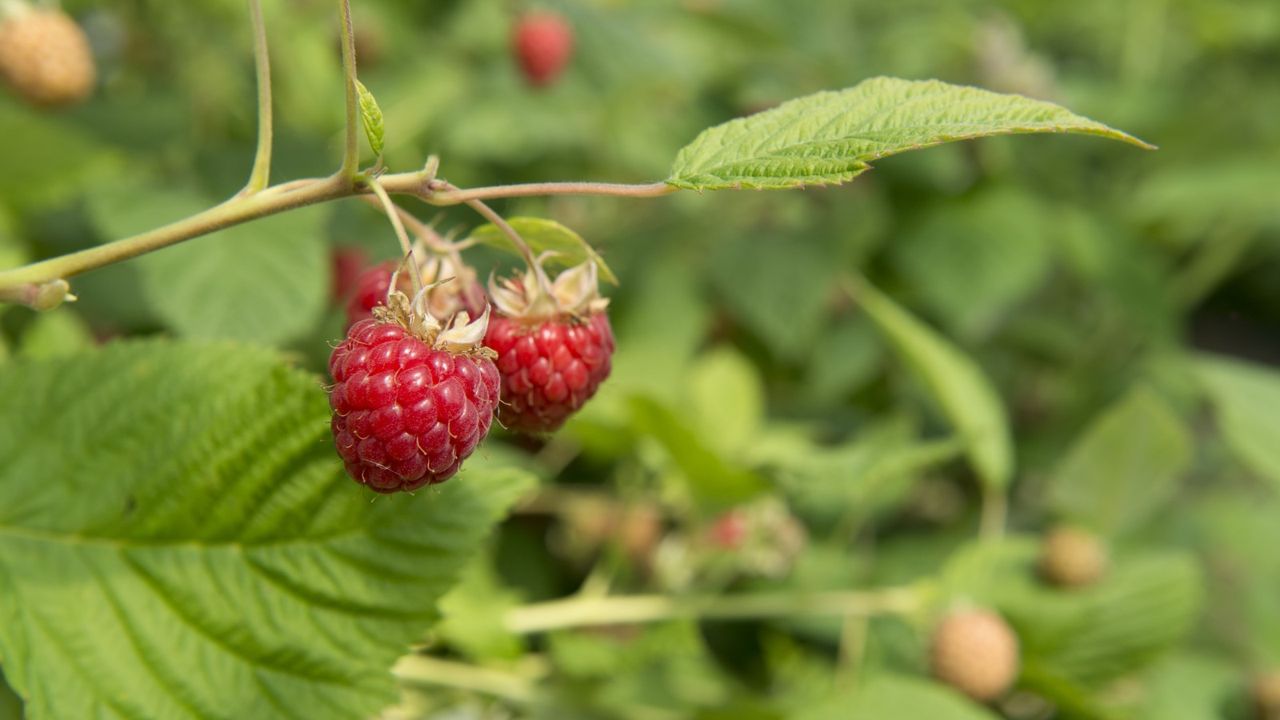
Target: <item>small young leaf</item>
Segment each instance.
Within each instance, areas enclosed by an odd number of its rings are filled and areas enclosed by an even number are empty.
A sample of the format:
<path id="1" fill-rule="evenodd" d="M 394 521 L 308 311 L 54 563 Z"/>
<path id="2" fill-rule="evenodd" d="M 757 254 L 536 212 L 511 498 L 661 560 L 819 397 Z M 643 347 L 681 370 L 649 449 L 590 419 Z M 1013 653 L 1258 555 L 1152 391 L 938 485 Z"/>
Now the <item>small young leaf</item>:
<path id="1" fill-rule="evenodd" d="M 1248 467 L 1280 489 L 1280 372 L 1263 366 L 1205 355 L 1195 365 L 1217 414 L 1222 433 L 1229 447 Z"/>
<path id="2" fill-rule="evenodd" d="M 847 182 L 870 167 L 869 163 L 882 157 L 953 141 L 1001 135 L 1037 133 L 1081 133 L 1121 140 L 1147 149 L 1150 145 L 1127 134 L 1072 113 L 1056 104 L 935 81 L 911 81 L 885 77 L 869 79 L 847 90 L 822 92 L 786 102 L 776 108 L 707 129 L 679 152 L 667 183 L 678 188 L 701 190 L 732 189 L 780 189 Z"/>
<path id="3" fill-rule="evenodd" d="M 377 156 L 382 157 L 384 146 L 384 122 L 382 112 L 375 98 L 365 85 L 357 79 L 355 82 L 359 97 L 359 106 L 362 122 L 370 147 Z"/>
<path id="4" fill-rule="evenodd" d="M 858 280 L 851 289 L 855 299 L 926 385 L 945 417 L 968 444 L 969 459 L 981 480 L 987 487 L 997 489 L 1007 486 L 1013 474 L 1013 455 L 1007 417 L 996 392 L 977 364 L 944 338 L 891 300 L 864 280 Z"/>
<path id="5" fill-rule="evenodd" d="M 554 220 L 532 217 L 513 217 L 506 220 L 537 256 L 545 252 L 554 253 L 549 262 L 565 267 L 577 265 L 592 259 L 597 265 L 601 277 L 612 284 L 617 284 L 617 278 L 594 249 L 576 232 Z M 520 254 L 505 233 L 494 224 L 486 224 L 473 230 L 469 239 L 487 245 Z"/>
<path id="6" fill-rule="evenodd" d="M 1156 512 L 1175 490 L 1175 483 L 1191 462 L 1192 438 L 1178 417 L 1159 396 L 1144 388 L 1139 388 L 1099 416 L 1078 439 L 1054 475 L 1049 490 L 1049 503 L 1057 513 L 1074 523 L 1111 535 L 1132 529 Z"/>
<path id="7" fill-rule="evenodd" d="M 467 472 L 436 490 L 376 499 L 346 478 L 328 436 L 329 409 L 317 377 L 289 368 L 272 352 L 229 343 L 146 342 L 113 345 L 65 359 L 15 364 L 0 377 L 0 580 L 0 662 L 9 683 L 28 700 L 28 718 L 369 718 L 396 697 L 390 667 L 437 617 L 435 604 L 506 508 L 529 483 L 520 471 Z"/>

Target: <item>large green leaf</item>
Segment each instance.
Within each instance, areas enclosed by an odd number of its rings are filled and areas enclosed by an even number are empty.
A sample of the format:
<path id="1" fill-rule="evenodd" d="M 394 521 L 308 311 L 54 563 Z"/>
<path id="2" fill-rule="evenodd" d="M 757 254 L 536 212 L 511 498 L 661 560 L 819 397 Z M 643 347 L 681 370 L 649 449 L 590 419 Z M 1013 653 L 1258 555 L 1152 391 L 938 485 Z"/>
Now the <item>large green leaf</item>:
<path id="1" fill-rule="evenodd" d="M 280 344 L 301 336 L 318 322 L 327 302 L 330 282 L 327 244 L 323 232 L 324 208 L 310 208 L 288 212 L 221 231 L 143 256 L 138 260 L 144 294 L 160 319 L 179 335 L 200 338 L 223 338 Z M 190 191 L 149 186 L 142 188 L 113 189 L 94 198 L 94 216 L 109 240 L 144 232 L 206 209 L 214 203 Z"/>
<path id="2" fill-rule="evenodd" d="M 700 435 L 715 446 L 718 451 L 728 456 L 743 452 L 755 438 L 764 420 L 765 410 L 764 385 L 759 373 L 747 358 L 732 349 L 721 348 L 701 356 L 691 369 L 689 386 L 692 415 Z"/>
<path id="3" fill-rule="evenodd" d="M 527 482 L 520 472 L 464 473 L 439 489 L 392 497 L 375 496 L 347 480 L 328 439 L 328 408 L 317 378 L 286 367 L 270 352 L 228 344 L 178 344 L 155 342 L 122 345 L 42 364 L 21 364 L 0 375 L 0 458 L 0 660 L 10 683 L 27 699 L 31 718 L 365 718 L 395 697 L 390 667 L 436 616 L 435 603 L 494 522 Z"/>
<path id="4" fill-rule="evenodd" d="M 1186 555 L 1162 555 L 1134 559 L 1118 567 L 1106 581 L 1092 587 L 1077 599 L 1083 610 L 1071 632 L 1065 633 L 1056 647 L 1041 649 L 1044 668 L 1054 674 L 1083 685 L 1099 685 L 1142 668 L 1178 642 L 1194 625 L 1202 600 L 1202 576 L 1197 565 Z"/>
<path id="5" fill-rule="evenodd" d="M 761 477 L 726 458 L 709 445 L 703 436 L 695 432 L 679 415 L 666 405 L 649 396 L 637 395 L 631 398 L 632 423 L 635 427 L 660 443 L 687 481 L 687 488 L 692 498 L 707 508 L 721 508 L 744 502 L 758 495 L 769 487 Z"/>
<path id="6" fill-rule="evenodd" d="M 1222 433 L 1234 453 L 1258 475 L 1269 480 L 1280 490 L 1280 371 L 1240 361 L 1205 355 L 1197 363 L 1196 368 L 1215 408 Z"/>
<path id="7" fill-rule="evenodd" d="M 853 692 L 838 693 L 828 701 L 820 703 L 795 717 L 807 720 L 820 720 L 842 718 L 865 718 L 873 720 L 995 720 L 996 715 L 944 685 L 919 678 L 884 673 L 870 676 Z"/>
<path id="8" fill-rule="evenodd" d="M 681 188 L 703 190 L 742 188 L 778 189 L 846 182 L 870 168 L 869 162 L 894 154 L 953 141 L 1001 135 L 1036 133 L 1081 133 L 1121 140 L 1143 147 L 1151 147 L 1136 138 L 1070 112 L 1052 103 L 934 81 L 912 81 L 881 77 L 867 80 L 847 90 L 822 92 L 786 102 L 776 108 L 707 129 L 678 153 L 667 184 Z"/>
<path id="9" fill-rule="evenodd" d="M 1133 528 L 1153 515 L 1173 493 L 1178 479 L 1187 470 L 1191 460 L 1192 438 L 1175 413 L 1153 391 L 1139 387 L 1094 420 L 1074 445 L 1052 477 L 1048 500 L 1055 512 L 1077 524 L 1108 534 L 1120 533 Z"/>
<path id="10" fill-rule="evenodd" d="M 508 224 L 516 231 L 536 256 L 551 252 L 550 262 L 563 267 L 577 265 L 591 259 L 595 262 L 602 278 L 617 285 L 617 278 L 596 251 L 575 231 L 553 220 L 534 217 L 513 217 L 507 219 Z M 520 254 L 508 235 L 494 224 L 485 224 L 473 230 L 469 237 L 470 240 Z"/>
<path id="11" fill-rule="evenodd" d="M 946 418 L 968 445 L 969 460 L 986 487 L 1001 488 L 1010 483 L 1014 463 L 1007 417 L 999 397 L 979 366 L 948 341 L 864 280 L 858 279 L 851 289 L 860 306 L 888 338 L 905 361 L 924 382 Z"/>

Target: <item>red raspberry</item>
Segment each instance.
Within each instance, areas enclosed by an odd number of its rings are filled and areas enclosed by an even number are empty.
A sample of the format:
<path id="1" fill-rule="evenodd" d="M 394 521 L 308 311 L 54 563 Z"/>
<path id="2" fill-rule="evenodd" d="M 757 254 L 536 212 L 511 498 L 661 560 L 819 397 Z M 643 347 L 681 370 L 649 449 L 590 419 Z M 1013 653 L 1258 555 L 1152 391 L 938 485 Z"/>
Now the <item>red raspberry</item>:
<path id="1" fill-rule="evenodd" d="M 389 290 L 394 269 L 394 263 L 386 262 L 369 267 L 359 274 L 354 283 L 354 290 L 347 304 L 347 318 L 349 326 L 353 325 L 362 320 L 371 318 L 374 307 L 384 304 Z"/>
<path id="2" fill-rule="evenodd" d="M 513 45 L 520 67 L 529 83 L 535 87 L 547 86 L 558 78 L 568 63 L 573 49 L 573 29 L 559 14 L 547 12 L 528 13 L 517 22 L 513 37 Z"/>
<path id="3" fill-rule="evenodd" d="M 407 491 L 449 479 L 488 433 L 499 395 L 499 375 L 491 359 L 479 348 L 458 352 L 453 344 L 427 342 L 420 333 L 407 330 L 415 324 L 387 321 L 388 310 L 380 307 L 377 319 L 363 319 L 351 327 L 345 340 L 333 350 L 328 367 L 334 382 L 329 401 L 335 413 L 331 423 L 337 449 L 351 478 L 381 493 Z"/>
<path id="4" fill-rule="evenodd" d="M 335 248 L 331 253 L 331 296 L 335 304 L 342 304 L 348 301 L 356 291 L 357 284 L 362 277 L 368 260 L 366 251 L 359 247 L 346 246 Z"/>
<path id="5" fill-rule="evenodd" d="M 429 291 L 430 310 L 437 318 L 448 319 L 460 310 L 465 310 L 473 317 L 479 316 L 487 305 L 482 287 L 476 280 L 474 271 L 469 267 L 458 267 L 458 263 L 437 257 L 419 249 L 416 253 L 421 284 L 425 286 L 444 280 L 448 281 Z M 384 262 L 365 269 L 354 282 L 355 292 L 351 295 L 346 308 L 348 325 L 372 317 L 374 308 L 385 304 L 396 267 L 396 262 Z M 396 291 L 412 293 L 412 279 L 404 272 L 398 277 Z"/>
<path id="6" fill-rule="evenodd" d="M 730 510 L 719 516 L 711 526 L 708 532 L 708 537 L 715 546 L 726 551 L 734 551 L 740 549 L 745 543 L 750 533 L 750 521 L 742 510 Z"/>
<path id="7" fill-rule="evenodd" d="M 569 316 L 559 316 L 532 322 L 497 314 L 491 319 L 485 344 L 498 353 L 497 367 L 502 377 L 502 403 L 497 411 L 499 420 L 506 428 L 525 433 L 542 433 L 556 430 L 592 397 L 611 371 L 611 356 L 616 347 L 607 314 L 602 310 L 580 319 Z"/>

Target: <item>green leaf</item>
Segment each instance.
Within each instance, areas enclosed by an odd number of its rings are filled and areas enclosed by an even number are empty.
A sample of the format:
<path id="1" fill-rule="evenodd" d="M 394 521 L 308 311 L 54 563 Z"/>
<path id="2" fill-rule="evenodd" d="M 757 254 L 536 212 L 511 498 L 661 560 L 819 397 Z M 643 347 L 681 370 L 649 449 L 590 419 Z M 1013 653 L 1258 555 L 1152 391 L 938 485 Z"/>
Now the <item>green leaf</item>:
<path id="1" fill-rule="evenodd" d="M 820 238 L 796 241 L 777 231 L 764 230 L 741 235 L 719 246 L 710 264 L 711 279 L 729 311 L 779 357 L 791 361 L 807 360 L 824 328 L 831 291 L 836 286 L 839 264 L 832 259 L 833 249 L 825 246 Z"/>
<path id="2" fill-rule="evenodd" d="M 1116 139 L 1149 149 L 1150 145 L 1119 131 L 1077 115 L 1051 103 L 934 81 L 911 81 L 882 77 L 867 80 L 847 90 L 822 92 L 787 102 L 775 108 L 705 130 L 678 154 L 667 183 L 678 188 L 702 190 L 731 189 L 778 189 L 844 183 L 870 168 L 869 163 L 885 156 L 954 141 L 1001 135 L 1036 133 L 1081 133 Z"/>
<path id="3" fill-rule="evenodd" d="M 591 260 L 595 262 L 603 279 L 616 285 L 619 281 L 596 251 L 576 232 L 554 220 L 532 217 L 513 217 L 506 220 L 537 256 L 545 252 L 555 253 L 549 261 L 565 268 Z M 471 240 L 520 255 L 519 251 L 503 231 L 495 225 L 487 224 L 474 229 L 470 236 Z"/>
<path id="4" fill-rule="evenodd" d="M 1196 369 L 1216 412 L 1221 431 L 1229 447 L 1254 472 L 1270 481 L 1280 491 L 1280 372 L 1260 365 L 1203 354 L 1196 363 Z"/>
<path id="5" fill-rule="evenodd" d="M 1051 261 L 1052 210 L 1025 190 L 1009 187 L 985 190 L 956 201 L 930 206 L 892 248 L 895 264 L 909 285 L 945 325 L 964 338 L 987 338 L 1009 313 L 1042 282 Z"/>
<path id="6" fill-rule="evenodd" d="M 1084 609 L 1072 631 L 1063 635 L 1061 644 L 1051 650 L 1043 650 L 1044 668 L 1075 682 L 1095 687 L 1140 669 L 1177 643 L 1194 626 L 1202 600 L 1202 576 L 1193 559 L 1182 555 L 1160 555 L 1133 560 L 1117 567 L 1105 581 L 1089 588 L 1078 600 Z"/>
<path id="7" fill-rule="evenodd" d="M 367 718 L 396 697 L 390 668 L 436 617 L 435 604 L 496 520 L 529 483 L 522 472 L 464 473 L 437 489 L 411 495 L 374 496 L 347 479 L 328 439 L 329 411 L 317 377 L 285 367 L 272 352 L 232 344 L 147 342 L 116 345 L 72 358 L 10 367 L 0 378 L 0 458 L 0 658 L 9 682 L 27 699 L 30 718 Z"/>
<path id="8" fill-rule="evenodd" d="M 304 334 L 318 323 L 328 300 L 330 270 L 323 223 L 328 211 L 322 207 L 296 210 L 233 227 L 143 256 L 138 261 L 145 296 L 163 323 L 180 335 L 198 338 L 225 338 L 281 345 Z M 94 198 L 93 210 L 100 227 L 113 239 L 148 230 L 207 209 L 212 203 L 193 192 L 149 186 L 103 193 Z"/>
<path id="9" fill-rule="evenodd" d="M 1230 663 L 1206 656 L 1184 653 L 1170 657 L 1157 664 L 1147 675 L 1141 713 L 1137 716 L 1142 720 L 1202 720 L 1221 716 L 1220 709 L 1238 692 L 1240 679 L 1236 668 Z"/>
<path id="10" fill-rule="evenodd" d="M 369 144 L 375 155 L 381 157 L 384 149 L 384 120 L 382 111 L 373 95 L 362 82 L 356 79 L 355 83 L 359 99 L 359 108 L 362 122 Z"/>
<path id="11" fill-rule="evenodd" d="M 799 720 L 821 720 L 841 718 L 864 718 L 880 720 L 996 720 L 997 716 L 947 686 L 919 678 L 882 673 L 866 678 L 854 692 L 839 693 L 809 709 L 794 716 Z"/>
<path id="12" fill-rule="evenodd" d="M 1141 387 L 1132 391 L 1094 420 L 1075 443 L 1052 477 L 1049 491 L 1049 504 L 1055 512 L 1074 523 L 1111 535 L 1133 529 L 1155 513 L 1174 493 L 1178 479 L 1189 468 L 1193 440 L 1177 415 L 1151 390 Z"/>
<path id="13" fill-rule="evenodd" d="M 694 419 L 700 434 L 714 444 L 719 452 L 729 455 L 743 451 L 756 435 L 764 420 L 765 411 L 763 383 L 756 368 L 741 354 L 729 348 L 723 348 L 701 356 L 690 371 L 690 394 Z"/>
<path id="14" fill-rule="evenodd" d="M 728 461 L 713 449 L 674 412 L 665 405 L 648 396 L 635 396 L 630 400 L 633 423 L 641 432 L 656 439 L 668 453 L 688 482 L 689 494 L 703 506 L 713 509 L 742 503 L 758 495 L 768 488 L 767 483 L 757 475 Z"/>
<path id="15" fill-rule="evenodd" d="M 71 354 L 93 345 L 93 336 L 88 326 L 82 318 L 69 308 L 64 306 L 54 310 L 38 314 L 23 333 L 18 346 L 18 355 L 28 358 L 47 358 Z"/>
<path id="16" fill-rule="evenodd" d="M 901 356 L 926 385 L 943 414 L 956 431 L 968 444 L 969 459 L 982 482 L 989 488 L 1003 488 L 1010 482 L 1014 465 L 1008 422 L 998 395 L 977 364 L 945 339 L 864 280 L 858 280 L 851 291 L 863 310 L 888 338 Z"/>

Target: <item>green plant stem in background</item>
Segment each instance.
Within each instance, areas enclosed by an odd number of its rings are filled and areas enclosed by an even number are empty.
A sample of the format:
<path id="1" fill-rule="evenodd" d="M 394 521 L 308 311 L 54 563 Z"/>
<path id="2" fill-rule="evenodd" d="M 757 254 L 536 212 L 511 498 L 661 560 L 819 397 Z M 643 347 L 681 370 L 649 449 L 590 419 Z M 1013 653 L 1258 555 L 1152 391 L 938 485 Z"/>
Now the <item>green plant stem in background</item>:
<path id="1" fill-rule="evenodd" d="M 345 135 L 343 160 L 338 175 L 348 183 L 354 185 L 357 179 L 359 163 L 357 125 L 358 102 L 356 81 L 357 75 L 353 28 L 349 0 L 339 0 L 341 21 L 341 49 L 345 88 Z"/>
<path id="2" fill-rule="evenodd" d="M 923 595 L 919 587 L 896 587 L 870 591 L 837 591 L 806 593 L 769 593 L 765 594 L 673 597 L 664 595 L 642 595 L 611 597 L 578 597 L 523 606 L 509 611 L 505 619 L 506 628 L 513 633 L 524 634 L 576 627 L 644 623 L 686 618 L 717 620 L 752 619 L 818 615 L 852 617 L 891 614 L 910 614 L 921 608 Z"/>
<path id="3" fill-rule="evenodd" d="M 260 0 L 248 0 L 253 29 L 255 66 L 258 92 L 258 129 L 257 148 L 250 178 L 241 194 L 252 194 L 266 189 L 269 184 L 273 139 L 273 110 L 269 50 Z"/>
<path id="4" fill-rule="evenodd" d="M 401 658 L 391 672 L 405 685 L 442 686 L 484 694 L 520 703 L 526 703 L 532 700 L 534 695 L 533 681 L 513 673 L 420 655 L 409 655 Z"/>

